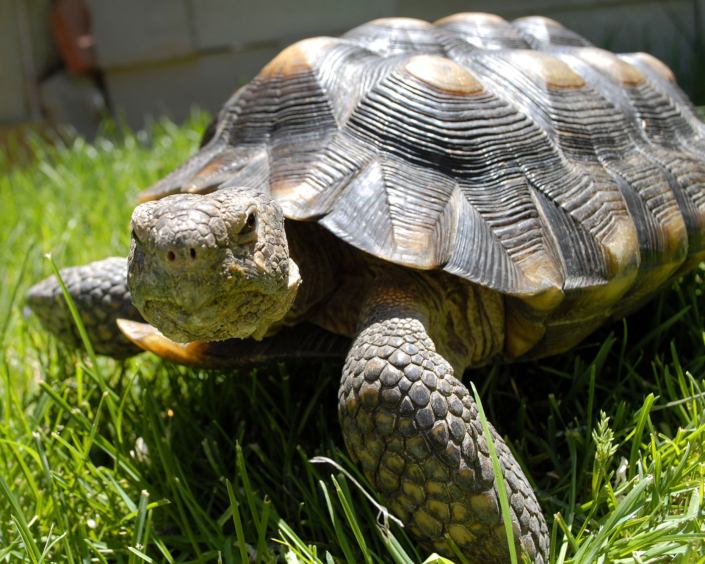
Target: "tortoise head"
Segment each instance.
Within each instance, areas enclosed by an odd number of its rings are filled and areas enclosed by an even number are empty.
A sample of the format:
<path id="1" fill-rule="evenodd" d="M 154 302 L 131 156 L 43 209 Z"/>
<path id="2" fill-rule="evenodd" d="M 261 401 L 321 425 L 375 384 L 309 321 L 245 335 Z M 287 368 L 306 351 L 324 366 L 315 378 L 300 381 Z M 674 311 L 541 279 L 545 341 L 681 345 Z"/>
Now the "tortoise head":
<path id="1" fill-rule="evenodd" d="M 179 342 L 223 340 L 229 338 L 262 337 L 270 325 L 282 318 L 292 305 L 300 280 L 298 267 L 289 257 L 282 209 L 271 197 L 255 190 L 237 187 L 222 189 L 208 195 L 178 194 L 137 206 L 132 217 L 132 240 L 129 258 L 128 285 L 134 303 L 146 320 L 172 340 Z"/>

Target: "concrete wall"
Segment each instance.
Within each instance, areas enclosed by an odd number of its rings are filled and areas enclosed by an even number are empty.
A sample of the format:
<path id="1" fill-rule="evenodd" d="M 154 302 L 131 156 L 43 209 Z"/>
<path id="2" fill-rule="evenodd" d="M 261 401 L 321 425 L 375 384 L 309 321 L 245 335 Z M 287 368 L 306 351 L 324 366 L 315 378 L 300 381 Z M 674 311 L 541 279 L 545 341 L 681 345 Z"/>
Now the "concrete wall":
<path id="1" fill-rule="evenodd" d="M 357 25 L 378 17 L 399 16 L 414 17 L 432 21 L 456 12 L 481 11 L 497 13 L 508 19 L 530 14 L 547 15 L 580 33 L 597 45 L 621 52 L 648 51 L 665 61 L 676 73 L 682 86 L 701 104 L 705 104 L 705 53 L 701 44 L 699 59 L 694 48 L 695 29 L 705 30 L 705 21 L 696 21 L 694 7 L 699 7 L 701 16 L 705 11 L 705 0 L 230 0 L 85 0 L 91 12 L 96 54 L 102 72 L 110 106 L 136 128 L 142 127 L 146 120 L 165 114 L 178 121 L 184 120 L 194 105 L 213 112 L 240 86 L 248 81 L 280 50 L 294 41 L 314 35 L 338 35 Z M 17 92 L 23 82 L 16 38 L 12 37 L 12 26 L 2 25 L 12 20 L 12 3 L 24 1 L 41 17 L 41 9 L 47 10 L 51 0 L 0 0 L 0 122 L 19 119 L 27 109 L 27 103 L 15 95 L 9 103 L 8 91 Z M 32 19 L 36 28 L 45 25 Z"/>
<path id="2" fill-rule="evenodd" d="M 27 79 L 27 70 L 23 62 L 23 47 L 20 34 L 20 22 L 18 18 L 19 0 L 0 0 L 0 124 L 19 123 L 33 118 L 31 96 Z M 59 58 L 49 28 L 49 14 L 51 10 L 51 0 L 23 0 L 31 47 L 31 59 L 35 74 L 40 79 L 53 68 L 59 65 Z"/>
<path id="3" fill-rule="evenodd" d="M 213 111 L 235 90 L 250 79 L 278 51 L 296 40 L 315 35 L 338 35 L 355 26 L 378 17 L 405 16 L 433 21 L 449 14 L 468 10 L 494 12 L 510 19 L 529 14 L 545 14 L 577 31 L 597 45 L 624 52 L 643 50 L 651 52 L 674 68 L 687 91 L 696 92 L 688 78 L 698 71 L 687 36 L 694 37 L 693 4 L 691 0 L 670 1 L 588 0 L 311 0 L 127 0 L 88 0 L 94 16 L 94 29 L 98 58 L 104 70 L 109 99 L 113 106 L 121 111 L 132 126 L 141 126 L 146 115 L 167 114 L 178 121 L 184 119 L 194 104 Z M 705 0 L 699 0 L 701 9 L 705 12 Z"/>

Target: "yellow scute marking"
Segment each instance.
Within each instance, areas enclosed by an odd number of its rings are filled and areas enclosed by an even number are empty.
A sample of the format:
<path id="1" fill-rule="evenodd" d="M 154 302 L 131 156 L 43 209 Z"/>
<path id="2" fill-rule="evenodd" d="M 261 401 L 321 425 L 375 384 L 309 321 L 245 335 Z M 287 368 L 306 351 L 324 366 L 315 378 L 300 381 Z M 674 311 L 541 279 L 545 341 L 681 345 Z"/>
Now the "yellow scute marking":
<path id="1" fill-rule="evenodd" d="M 608 270 L 611 277 L 617 278 L 625 276 L 629 276 L 632 271 L 638 270 L 640 259 L 640 254 L 636 229 L 630 220 L 623 220 L 618 222 L 615 229 L 603 240 L 603 244 L 608 252 L 609 257 Z"/>
<path id="2" fill-rule="evenodd" d="M 657 58 L 650 54 L 642 52 L 632 54 L 634 57 L 638 59 L 643 63 L 672 83 L 676 82 L 674 74 L 670 68 L 667 65 Z"/>
<path id="3" fill-rule="evenodd" d="M 277 73 L 288 74 L 302 68 L 310 68 L 319 57 L 322 50 L 334 43 L 335 39 L 327 37 L 317 37 L 298 42 L 288 47 L 281 52 L 265 66 L 259 74 L 259 76 L 269 76 Z"/>
<path id="4" fill-rule="evenodd" d="M 519 68 L 525 70 L 532 75 L 539 78 L 548 85 L 561 88 L 586 86 L 584 80 L 564 63 L 558 59 L 542 52 L 526 50 L 517 50 L 509 53 L 508 56 L 513 63 Z"/>
<path id="5" fill-rule="evenodd" d="M 404 66 L 405 70 L 413 76 L 429 85 L 449 93 L 458 94 L 472 94 L 483 90 L 482 84 L 468 71 L 456 63 L 438 56 L 426 55 L 418 55 L 410 58 Z"/>
<path id="6" fill-rule="evenodd" d="M 565 28 L 562 24 L 554 20 L 544 16 L 527 16 L 514 20 L 515 23 L 520 22 L 542 23 L 548 27 L 554 27 Z"/>
<path id="7" fill-rule="evenodd" d="M 390 18 L 382 18 L 370 21 L 364 26 L 381 26 L 393 28 L 410 29 L 428 29 L 433 27 L 433 25 L 423 20 L 413 18 L 399 17 L 392 17 Z"/>
<path id="8" fill-rule="evenodd" d="M 644 74 L 637 68 L 607 51 L 596 48 L 589 48 L 587 47 L 580 50 L 578 56 L 583 60 L 609 75 L 618 82 L 628 85 L 636 85 L 644 79 Z"/>
<path id="9" fill-rule="evenodd" d="M 507 22 L 502 17 L 492 14 L 480 12 L 466 12 L 448 16 L 434 22 L 434 25 L 442 25 L 455 22 L 474 24 L 480 25 L 484 24 L 497 25 Z"/>

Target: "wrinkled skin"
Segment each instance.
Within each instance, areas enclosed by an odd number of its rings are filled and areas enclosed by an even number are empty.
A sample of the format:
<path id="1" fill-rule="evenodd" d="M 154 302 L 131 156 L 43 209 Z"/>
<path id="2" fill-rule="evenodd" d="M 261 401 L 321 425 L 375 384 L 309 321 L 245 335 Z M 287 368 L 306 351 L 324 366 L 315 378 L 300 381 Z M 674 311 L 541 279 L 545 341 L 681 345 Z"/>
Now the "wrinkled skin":
<path id="1" fill-rule="evenodd" d="M 290 308 L 301 280 L 296 264 L 290 259 L 280 206 L 267 195 L 247 188 L 227 188 L 208 195 L 180 194 L 140 205 L 132 215 L 133 235 L 129 258 L 128 285 L 133 301 L 146 320 L 175 342 L 214 341 L 230 338 L 263 337 L 271 325 L 279 320 Z"/>

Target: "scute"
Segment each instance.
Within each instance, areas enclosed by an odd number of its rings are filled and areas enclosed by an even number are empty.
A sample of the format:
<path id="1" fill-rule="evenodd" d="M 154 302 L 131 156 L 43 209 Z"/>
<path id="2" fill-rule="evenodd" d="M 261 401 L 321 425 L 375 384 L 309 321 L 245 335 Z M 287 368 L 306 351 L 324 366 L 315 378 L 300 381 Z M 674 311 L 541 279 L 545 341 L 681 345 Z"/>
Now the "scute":
<path id="1" fill-rule="evenodd" d="M 317 60 L 320 56 L 320 52 L 335 42 L 335 39 L 324 37 L 317 37 L 300 41 L 292 45 L 284 50 L 262 69 L 258 76 L 263 77 L 277 74 L 290 75 L 302 70 L 304 71 L 311 67 Z"/>
<path id="2" fill-rule="evenodd" d="M 581 87 L 585 85 L 584 80 L 570 69 L 569 67 L 558 59 L 548 54 L 538 51 L 531 51 L 517 50 L 507 54 L 509 61 L 518 68 L 523 69 L 529 74 L 531 74 L 543 81 L 546 85 L 559 88 Z"/>
<path id="3" fill-rule="evenodd" d="M 436 27 L 450 31 L 458 37 L 473 46 L 483 49 L 530 49 L 530 44 L 519 31 L 512 27 L 510 23 L 498 16 L 484 13 L 462 13 L 444 18 L 435 22 Z"/>
<path id="4" fill-rule="evenodd" d="M 405 70 L 415 77 L 431 86 L 448 93 L 460 95 L 470 95 L 481 91 L 484 87 L 476 78 L 465 69 L 452 61 L 440 57 L 427 55 L 419 55 L 410 58 L 404 66 Z"/>
<path id="5" fill-rule="evenodd" d="M 384 57 L 394 56 L 403 53 L 413 53 L 445 56 L 445 50 L 441 40 L 443 32 L 428 22 L 410 18 L 384 18 L 369 22 L 351 30 L 342 36 L 342 39 L 350 40 Z"/>
<path id="6" fill-rule="evenodd" d="M 317 38 L 299 42 L 284 50 L 248 85 L 239 90 L 221 110 L 212 137 L 193 158 L 141 195 L 142 201 L 177 192 L 205 193 L 229 185 L 250 185 L 272 194 L 290 219 L 316 221 L 353 246 L 382 259 L 417 269 L 440 269 L 506 295 L 508 355 L 542 354 L 567 348 L 603 319 L 639 304 L 678 273 L 705 257 L 705 126 L 663 63 L 646 54 L 615 55 L 598 48 L 550 18 L 521 18 L 511 23 L 490 14 L 464 13 L 431 23 L 405 18 L 382 19 L 357 27 L 340 38 Z"/>
<path id="7" fill-rule="evenodd" d="M 454 24 L 465 25 L 470 24 L 480 26 L 502 25 L 508 22 L 498 15 L 493 14 L 476 12 L 477 13 L 460 13 L 445 17 L 438 20 L 433 24 L 437 26 L 449 26 Z"/>
<path id="8" fill-rule="evenodd" d="M 649 68 L 670 82 L 676 84 L 675 76 L 670 68 L 657 58 L 647 53 L 639 52 L 640 53 L 635 53 L 625 56 Z"/>
<path id="9" fill-rule="evenodd" d="M 587 48 L 580 49 L 578 56 L 585 61 L 622 84 L 628 86 L 638 85 L 645 77 L 644 73 L 632 65 L 620 59 L 611 52 L 596 48 Z"/>
<path id="10" fill-rule="evenodd" d="M 578 34 L 566 28 L 558 22 L 549 18 L 541 16 L 527 16 L 513 21 L 512 25 L 526 37 L 532 47 L 541 49 L 548 45 L 569 46 L 591 46 L 591 43 Z"/>

